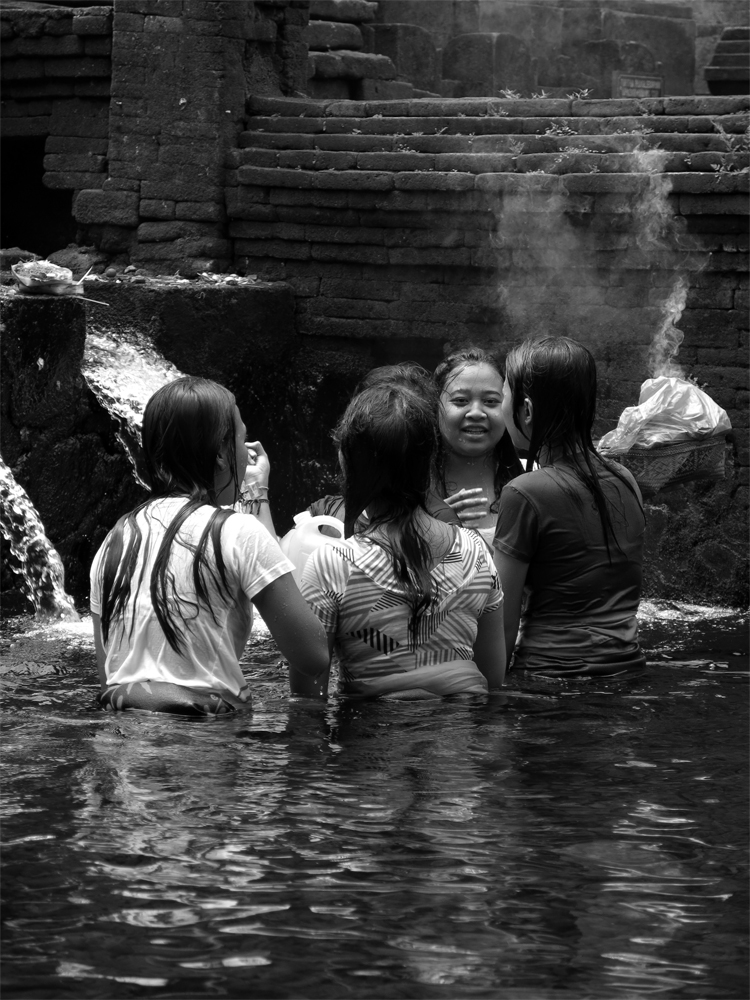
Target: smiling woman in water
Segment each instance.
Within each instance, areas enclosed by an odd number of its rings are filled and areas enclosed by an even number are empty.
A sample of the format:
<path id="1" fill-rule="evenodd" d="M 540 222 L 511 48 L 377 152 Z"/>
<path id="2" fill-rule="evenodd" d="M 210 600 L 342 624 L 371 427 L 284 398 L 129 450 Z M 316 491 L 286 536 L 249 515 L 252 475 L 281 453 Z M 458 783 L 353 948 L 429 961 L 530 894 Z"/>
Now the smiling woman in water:
<path id="1" fill-rule="evenodd" d="M 453 509 L 465 526 L 477 529 L 484 539 L 491 545 L 497 520 L 500 494 L 504 485 L 523 470 L 506 429 L 502 412 L 503 374 L 496 359 L 488 352 L 476 347 L 469 347 L 453 353 L 437 367 L 433 378 L 440 395 L 438 411 L 440 438 L 437 460 L 437 492 L 447 506 Z"/>

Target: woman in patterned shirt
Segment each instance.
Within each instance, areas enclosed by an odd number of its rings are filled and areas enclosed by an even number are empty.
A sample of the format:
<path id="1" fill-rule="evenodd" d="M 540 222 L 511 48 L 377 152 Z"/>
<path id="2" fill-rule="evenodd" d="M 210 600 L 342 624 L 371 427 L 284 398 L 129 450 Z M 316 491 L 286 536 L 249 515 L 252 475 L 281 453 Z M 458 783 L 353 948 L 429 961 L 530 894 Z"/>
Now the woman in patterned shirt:
<path id="1" fill-rule="evenodd" d="M 320 547 L 307 561 L 300 589 L 328 633 L 329 649 L 339 655 L 342 694 L 364 697 L 421 698 L 463 693 L 480 694 L 501 688 L 505 671 L 502 593 L 488 548 L 473 531 L 432 518 L 425 507 L 437 438 L 434 408 L 422 394 L 402 385 L 380 384 L 364 389 L 350 403 L 335 432 L 344 482 L 345 528 L 347 540 Z"/>

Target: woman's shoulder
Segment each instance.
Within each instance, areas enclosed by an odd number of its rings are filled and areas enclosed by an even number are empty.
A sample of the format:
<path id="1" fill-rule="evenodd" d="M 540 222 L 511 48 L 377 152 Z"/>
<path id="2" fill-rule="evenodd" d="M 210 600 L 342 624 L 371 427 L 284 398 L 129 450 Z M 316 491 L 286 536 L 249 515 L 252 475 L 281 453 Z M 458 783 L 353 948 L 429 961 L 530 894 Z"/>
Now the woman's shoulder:
<path id="1" fill-rule="evenodd" d="M 307 510 L 314 516 L 323 515 L 336 517 L 343 521 L 344 517 L 344 500 L 342 495 L 327 495 L 316 500 L 308 506 Z"/>
<path id="2" fill-rule="evenodd" d="M 491 560 L 492 556 L 491 551 L 485 539 L 480 533 L 478 529 L 460 526 L 456 530 L 456 540 L 452 550 L 455 553 L 466 556 L 473 560 L 477 558 Z"/>
<path id="3" fill-rule="evenodd" d="M 549 488 L 552 484 L 548 476 L 545 474 L 546 470 L 536 468 L 531 471 L 522 473 L 505 484 L 502 491 L 501 496 L 506 495 L 513 491 L 525 495 L 532 495 Z"/>

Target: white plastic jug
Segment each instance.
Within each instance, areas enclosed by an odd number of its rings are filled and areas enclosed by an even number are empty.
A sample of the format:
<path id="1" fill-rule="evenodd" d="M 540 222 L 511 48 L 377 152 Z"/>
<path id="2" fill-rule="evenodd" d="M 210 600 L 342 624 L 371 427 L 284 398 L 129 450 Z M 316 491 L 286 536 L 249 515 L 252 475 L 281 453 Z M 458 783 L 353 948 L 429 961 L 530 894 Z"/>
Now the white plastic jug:
<path id="1" fill-rule="evenodd" d="M 304 568 L 311 553 L 321 545 L 344 540 L 344 527 L 343 522 L 329 515 L 313 515 L 307 510 L 294 516 L 295 527 L 288 532 L 280 541 L 282 552 L 291 560 L 295 567 L 293 574 L 296 584 L 300 584 Z M 324 525 L 336 532 L 336 537 L 319 531 Z"/>

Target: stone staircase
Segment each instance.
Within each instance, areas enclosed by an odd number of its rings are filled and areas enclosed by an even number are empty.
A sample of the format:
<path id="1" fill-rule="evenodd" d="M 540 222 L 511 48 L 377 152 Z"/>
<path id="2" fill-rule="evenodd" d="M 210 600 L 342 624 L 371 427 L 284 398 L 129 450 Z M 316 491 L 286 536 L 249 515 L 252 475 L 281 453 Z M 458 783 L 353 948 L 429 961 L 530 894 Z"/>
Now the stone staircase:
<path id="1" fill-rule="evenodd" d="M 375 28 L 372 24 L 377 14 L 377 3 L 366 0 L 311 0 L 307 39 L 309 51 L 307 93 L 315 99 L 391 100 L 426 96 L 412 82 L 397 78 L 398 70 L 390 56 L 373 48 Z"/>
<path id="2" fill-rule="evenodd" d="M 714 52 L 711 62 L 705 69 L 704 74 L 710 92 L 715 95 L 735 94 L 748 92 L 750 81 L 750 29 L 746 26 L 739 25 L 725 27 Z"/>

